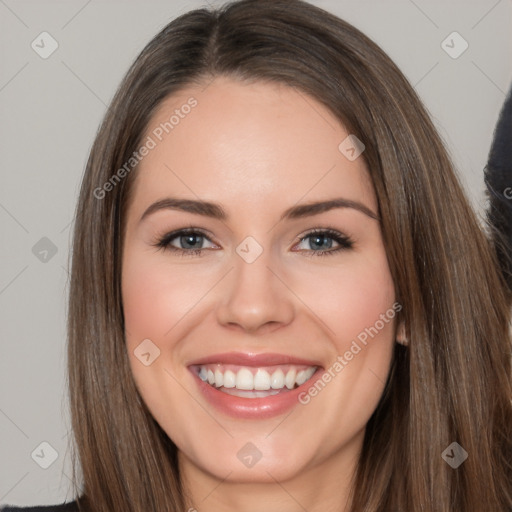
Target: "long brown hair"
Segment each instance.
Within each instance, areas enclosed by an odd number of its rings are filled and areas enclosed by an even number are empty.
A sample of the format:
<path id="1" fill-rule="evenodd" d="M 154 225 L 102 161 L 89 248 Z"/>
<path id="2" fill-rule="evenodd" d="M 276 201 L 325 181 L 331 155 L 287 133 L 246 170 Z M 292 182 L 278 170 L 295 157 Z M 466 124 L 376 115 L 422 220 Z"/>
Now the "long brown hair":
<path id="1" fill-rule="evenodd" d="M 495 255 L 483 230 L 464 195 L 444 146 L 417 94 L 387 55 L 356 28 L 319 8 L 299 0 L 241 0 L 214 10 L 201 9 L 188 12 L 167 25 L 143 50 L 120 85 L 95 139 L 82 183 L 75 219 L 68 315 L 68 359 L 71 414 L 74 437 L 75 494 L 83 477 L 82 510 L 113 512 L 184 511 L 184 503 L 175 446 L 149 413 L 135 386 L 126 352 L 120 278 L 125 214 L 137 168 L 104 187 L 137 150 L 153 113 L 165 98 L 193 84 L 203 84 L 220 75 L 243 81 L 272 81 L 292 86 L 327 106 L 345 127 L 365 144 L 364 156 L 378 198 L 382 233 L 410 345 L 397 345 L 385 390 L 366 428 L 363 448 L 353 484 L 352 512 L 500 512 L 512 510 L 512 439 L 511 342 L 509 332 L 509 301 Z M 469 454 L 464 463 L 454 470 L 441 455 L 455 441 Z"/>

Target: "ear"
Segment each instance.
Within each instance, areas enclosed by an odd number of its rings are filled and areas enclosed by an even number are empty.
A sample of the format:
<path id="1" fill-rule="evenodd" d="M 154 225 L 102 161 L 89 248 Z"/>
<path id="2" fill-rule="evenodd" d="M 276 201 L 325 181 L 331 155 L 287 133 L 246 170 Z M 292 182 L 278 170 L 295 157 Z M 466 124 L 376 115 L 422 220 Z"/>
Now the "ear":
<path id="1" fill-rule="evenodd" d="M 398 325 L 397 327 L 396 334 L 396 342 L 406 346 L 408 345 L 409 341 L 406 336 L 405 324 L 403 320 L 401 320 Z"/>

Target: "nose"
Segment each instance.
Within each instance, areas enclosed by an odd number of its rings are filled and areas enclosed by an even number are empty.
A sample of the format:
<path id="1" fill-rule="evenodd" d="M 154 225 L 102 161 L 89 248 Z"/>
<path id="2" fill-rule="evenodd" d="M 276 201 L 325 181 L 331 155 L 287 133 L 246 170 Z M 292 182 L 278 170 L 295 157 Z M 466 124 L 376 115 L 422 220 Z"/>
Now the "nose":
<path id="1" fill-rule="evenodd" d="M 217 310 L 217 318 L 219 323 L 226 327 L 252 333 L 271 332 L 291 322 L 295 316 L 294 295 L 290 288 L 281 276 L 277 266 L 270 256 L 269 252 L 264 251 L 256 260 L 249 264 L 237 254 L 233 254 L 234 268 L 227 277 L 221 300 Z"/>

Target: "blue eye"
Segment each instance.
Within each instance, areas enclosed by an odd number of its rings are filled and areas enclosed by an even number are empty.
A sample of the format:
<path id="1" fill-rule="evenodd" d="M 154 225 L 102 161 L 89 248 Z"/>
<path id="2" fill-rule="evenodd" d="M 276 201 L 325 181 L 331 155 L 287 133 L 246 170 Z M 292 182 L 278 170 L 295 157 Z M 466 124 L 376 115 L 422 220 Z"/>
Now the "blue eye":
<path id="1" fill-rule="evenodd" d="M 195 256 L 199 255 L 206 249 L 203 245 L 205 241 L 209 241 L 214 247 L 218 247 L 211 242 L 206 234 L 200 230 L 195 228 L 188 228 L 169 233 L 164 236 L 154 244 L 157 248 L 167 250 L 185 256 Z M 300 238 L 300 244 L 309 239 L 309 248 L 293 251 L 308 254 L 308 256 L 320 256 L 331 255 L 353 247 L 353 243 L 351 239 L 335 230 L 327 229 L 316 229 L 305 235 Z M 333 249 L 333 242 L 338 245 Z"/>
<path id="2" fill-rule="evenodd" d="M 155 244 L 159 248 L 169 250 L 173 252 L 182 253 L 182 255 L 200 255 L 204 249 L 203 244 L 204 240 L 209 240 L 206 234 L 196 229 L 183 229 L 172 233 L 168 233 Z M 172 243 L 176 240 L 180 246 L 177 247 Z"/>
<path id="3" fill-rule="evenodd" d="M 353 248 L 353 243 L 350 238 L 334 230 L 328 229 L 316 229 L 300 238 L 300 244 L 309 239 L 309 250 L 306 249 L 306 254 L 308 251 L 310 256 L 323 256 L 335 254 L 341 251 Z M 339 246 L 332 248 L 333 241 Z M 321 250 L 315 250 L 315 248 L 319 248 Z"/>

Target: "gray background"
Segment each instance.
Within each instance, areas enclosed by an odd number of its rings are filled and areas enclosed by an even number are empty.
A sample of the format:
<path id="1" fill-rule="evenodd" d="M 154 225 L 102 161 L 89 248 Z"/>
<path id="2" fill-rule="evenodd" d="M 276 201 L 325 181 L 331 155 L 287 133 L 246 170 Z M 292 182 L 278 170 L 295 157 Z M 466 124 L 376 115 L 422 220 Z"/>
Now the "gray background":
<path id="1" fill-rule="evenodd" d="M 70 499 L 68 437 L 69 422 L 65 384 L 65 329 L 70 229 L 81 176 L 92 141 L 106 107 L 127 68 L 146 43 L 171 19 L 190 9 L 206 5 L 204 1 L 112 1 L 100 0 L 32 1 L 0 0 L 0 138 L 1 142 L 0 235 L 0 332 L 1 346 L 0 369 L 0 504 L 51 504 Z M 318 0 L 312 2 L 349 21 L 376 41 L 396 62 L 424 100 L 458 168 L 468 195 L 481 216 L 485 204 L 483 173 L 495 123 L 512 77 L 512 0 L 435 1 L 419 0 L 373 1 Z M 60 46 L 48 59 L 42 59 L 30 46 L 42 31 L 48 31 Z M 453 60 L 440 45 L 455 30 L 470 44 L 464 53 Z M 52 461 L 52 451 L 41 442 L 48 442 L 58 457 L 47 470 L 39 466 Z"/>

